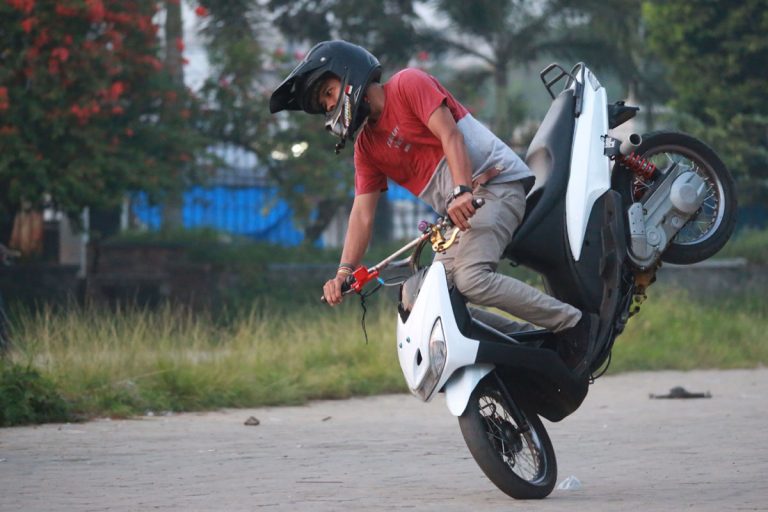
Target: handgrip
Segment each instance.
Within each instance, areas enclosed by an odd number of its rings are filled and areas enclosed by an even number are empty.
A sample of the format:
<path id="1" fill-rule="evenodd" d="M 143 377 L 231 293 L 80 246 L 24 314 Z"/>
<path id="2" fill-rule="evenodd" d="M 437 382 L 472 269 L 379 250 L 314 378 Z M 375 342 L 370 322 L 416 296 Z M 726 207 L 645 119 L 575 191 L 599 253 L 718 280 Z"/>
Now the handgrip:
<path id="1" fill-rule="evenodd" d="M 346 295 L 352 291 L 351 285 L 348 279 L 344 279 L 346 280 L 342 283 L 341 289 L 342 295 Z M 320 299 L 322 303 L 327 303 L 325 296 L 323 295 Z"/>
<path id="2" fill-rule="evenodd" d="M 417 228 L 419 232 L 424 233 L 432 227 L 432 224 L 425 220 L 422 220 L 418 223 Z M 476 210 L 481 207 L 485 204 L 485 200 L 482 198 L 473 198 L 471 203 Z M 440 222 L 446 219 L 441 218 Z"/>

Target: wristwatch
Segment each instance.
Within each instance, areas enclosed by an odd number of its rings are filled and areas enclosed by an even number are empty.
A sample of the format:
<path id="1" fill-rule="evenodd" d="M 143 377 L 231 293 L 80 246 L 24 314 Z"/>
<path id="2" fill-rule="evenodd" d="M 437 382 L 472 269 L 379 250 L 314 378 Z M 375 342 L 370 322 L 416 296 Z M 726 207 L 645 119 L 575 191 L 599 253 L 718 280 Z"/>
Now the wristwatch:
<path id="1" fill-rule="evenodd" d="M 464 185 L 459 185 L 454 188 L 452 193 L 449 199 L 449 203 L 450 202 L 454 199 L 460 195 L 464 193 L 472 193 L 472 191 L 471 187 Z"/>

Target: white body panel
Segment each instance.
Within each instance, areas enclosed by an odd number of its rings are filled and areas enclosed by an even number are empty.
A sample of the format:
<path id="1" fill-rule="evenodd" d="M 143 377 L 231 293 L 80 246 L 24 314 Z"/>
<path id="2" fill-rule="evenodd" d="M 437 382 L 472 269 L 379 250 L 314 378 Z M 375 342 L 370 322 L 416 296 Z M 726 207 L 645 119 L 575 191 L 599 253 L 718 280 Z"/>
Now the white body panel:
<path id="1" fill-rule="evenodd" d="M 445 385 L 446 403 L 451 413 L 455 416 L 461 416 L 466 408 L 471 394 L 479 382 L 489 373 L 494 369 L 494 365 L 484 364 L 476 364 L 464 367 L 455 372 L 449 379 Z"/>
<path id="2" fill-rule="evenodd" d="M 413 394 L 419 396 L 417 391 L 426 378 L 430 362 L 429 357 L 429 343 L 430 335 L 437 319 L 441 319 L 446 345 L 446 362 L 434 388 L 425 398 L 428 402 L 445 386 L 448 397 L 448 406 L 452 413 L 459 415 L 464 411 L 470 394 L 481 378 L 494 368 L 488 364 L 463 370 L 459 375 L 456 371 L 474 364 L 479 346 L 477 341 L 463 336 L 459 330 L 454 317 L 449 295 L 445 269 L 441 263 L 435 262 L 431 266 L 425 278 L 418 297 L 406 322 L 398 316 L 397 333 L 398 357 L 407 385 Z"/>
<path id="3" fill-rule="evenodd" d="M 604 137 L 608 131 L 607 99 L 605 90 L 589 70 L 584 69 L 583 99 L 581 115 L 576 118 L 571 161 L 570 176 L 566 194 L 566 225 L 568 238 L 573 258 L 578 261 L 580 257 L 587 226 L 592 208 L 596 200 L 610 188 L 610 160 L 604 153 Z M 576 79 L 582 79 L 580 71 Z"/>

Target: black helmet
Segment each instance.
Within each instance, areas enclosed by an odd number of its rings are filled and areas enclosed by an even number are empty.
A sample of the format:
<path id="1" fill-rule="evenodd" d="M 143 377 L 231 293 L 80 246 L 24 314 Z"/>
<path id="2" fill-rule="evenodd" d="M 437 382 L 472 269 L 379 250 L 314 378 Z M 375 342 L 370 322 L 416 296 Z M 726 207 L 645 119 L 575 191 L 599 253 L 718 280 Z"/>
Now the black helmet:
<path id="1" fill-rule="evenodd" d="M 354 135 L 370 112 L 367 106 L 362 100 L 369 83 L 380 81 L 381 67 L 379 61 L 363 47 L 339 40 L 318 43 L 307 54 L 304 59 L 275 90 L 270 99 L 270 112 L 275 113 L 284 110 L 302 110 L 311 114 L 323 114 L 323 110 L 317 99 L 319 85 L 330 75 L 337 77 L 341 82 L 340 94 L 334 111 L 326 114 L 326 128 L 338 136 L 340 140 L 336 147 L 337 153 L 343 146 L 348 135 Z"/>

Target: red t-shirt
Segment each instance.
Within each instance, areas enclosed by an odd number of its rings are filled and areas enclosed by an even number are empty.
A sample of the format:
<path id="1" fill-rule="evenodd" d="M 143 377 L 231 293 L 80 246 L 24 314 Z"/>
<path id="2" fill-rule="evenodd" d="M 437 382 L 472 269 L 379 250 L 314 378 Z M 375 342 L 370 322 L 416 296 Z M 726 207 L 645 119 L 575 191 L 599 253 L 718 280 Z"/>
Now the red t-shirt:
<path id="1" fill-rule="evenodd" d="M 366 124 L 357 136 L 354 153 L 355 173 L 355 191 L 358 195 L 387 189 L 387 177 L 394 181 L 418 196 L 428 183 L 444 155 L 440 140 L 429 130 L 427 123 L 430 117 L 439 106 L 445 103 L 457 122 L 468 113 L 467 109 L 462 105 L 433 77 L 418 69 L 408 68 L 397 73 L 384 84 L 385 102 L 382 114 L 374 125 Z"/>

